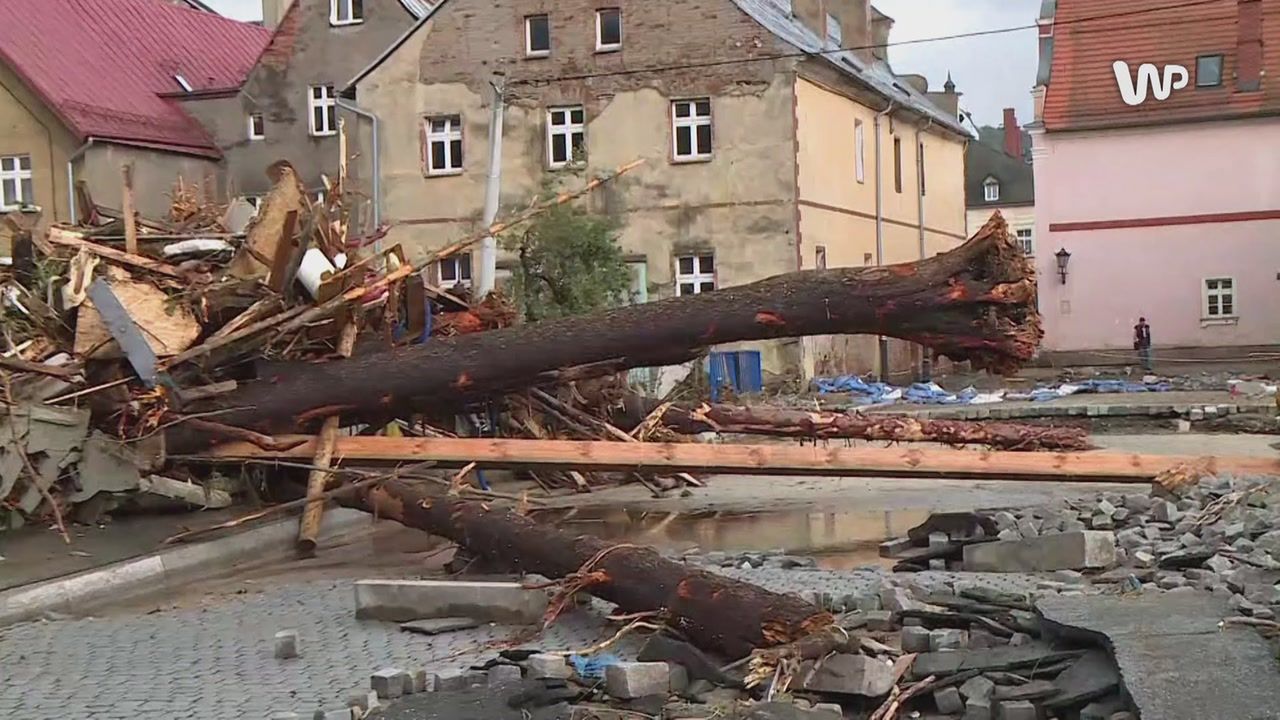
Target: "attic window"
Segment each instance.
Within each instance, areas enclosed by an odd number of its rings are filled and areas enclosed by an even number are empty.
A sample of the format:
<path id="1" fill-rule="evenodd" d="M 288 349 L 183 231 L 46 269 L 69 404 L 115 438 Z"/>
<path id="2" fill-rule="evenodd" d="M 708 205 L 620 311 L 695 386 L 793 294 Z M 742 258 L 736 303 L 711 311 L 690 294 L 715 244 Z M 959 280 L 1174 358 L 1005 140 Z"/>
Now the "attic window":
<path id="1" fill-rule="evenodd" d="M 985 180 L 983 185 L 984 191 L 984 200 L 987 202 L 997 202 L 1000 198 L 1000 184 L 996 178 L 990 177 Z"/>
<path id="2" fill-rule="evenodd" d="M 358 24 L 363 22 L 363 0 L 330 0 L 331 9 L 330 24 L 336 26 Z"/>
<path id="3" fill-rule="evenodd" d="M 173 77 L 184 92 L 190 93 L 194 91 L 193 87 L 182 74 L 175 74 Z"/>

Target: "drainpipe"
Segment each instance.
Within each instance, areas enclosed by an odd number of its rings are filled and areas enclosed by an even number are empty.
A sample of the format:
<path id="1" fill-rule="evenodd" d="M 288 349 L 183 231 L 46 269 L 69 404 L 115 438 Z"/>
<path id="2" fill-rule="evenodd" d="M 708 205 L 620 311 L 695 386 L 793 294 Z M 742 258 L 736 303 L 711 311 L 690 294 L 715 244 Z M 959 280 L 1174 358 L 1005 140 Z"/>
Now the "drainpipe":
<path id="1" fill-rule="evenodd" d="M 925 205 L 925 178 L 924 157 L 922 151 L 922 133 L 928 130 L 933 124 L 932 118 L 927 118 L 923 126 L 917 125 L 915 131 L 915 138 L 918 166 L 918 221 L 919 243 L 919 259 L 924 260 L 926 256 Z M 919 370 L 919 378 L 922 383 L 931 381 L 932 361 L 929 349 L 921 345 L 921 362 Z"/>
<path id="2" fill-rule="evenodd" d="M 77 222 L 77 215 L 75 185 L 74 174 L 74 164 L 91 146 L 95 144 L 95 138 L 88 137 L 85 143 L 73 152 L 67 161 L 66 170 L 68 185 L 68 207 L 70 215 L 70 223 L 74 226 Z"/>
<path id="3" fill-rule="evenodd" d="M 496 221 L 499 206 L 501 181 L 504 125 L 504 74 L 496 71 L 490 83 L 493 91 L 489 137 L 489 162 L 482 221 L 487 229 Z M 479 267 L 475 279 L 475 297 L 480 300 L 493 291 L 496 283 L 496 267 L 497 251 L 496 238 L 488 234 L 481 242 Z"/>
<path id="4" fill-rule="evenodd" d="M 891 114 L 894 108 L 894 104 L 891 100 L 885 110 L 876 114 L 874 119 L 876 176 L 875 189 L 875 211 L 876 265 L 881 267 L 884 263 L 884 251 L 883 194 L 882 149 L 881 128 L 882 118 Z M 877 338 L 881 382 L 889 381 L 888 346 L 888 338 L 880 334 Z"/>
<path id="5" fill-rule="evenodd" d="M 372 210 L 373 229 L 376 231 L 381 225 L 381 206 L 382 202 L 381 185 L 380 140 L 380 125 L 379 118 L 372 112 L 365 110 L 339 96 L 336 100 L 336 105 L 370 121 L 371 125 L 372 147 L 372 160 L 371 164 L 373 205 Z M 381 239 L 376 239 L 374 247 L 376 253 L 381 253 Z"/>

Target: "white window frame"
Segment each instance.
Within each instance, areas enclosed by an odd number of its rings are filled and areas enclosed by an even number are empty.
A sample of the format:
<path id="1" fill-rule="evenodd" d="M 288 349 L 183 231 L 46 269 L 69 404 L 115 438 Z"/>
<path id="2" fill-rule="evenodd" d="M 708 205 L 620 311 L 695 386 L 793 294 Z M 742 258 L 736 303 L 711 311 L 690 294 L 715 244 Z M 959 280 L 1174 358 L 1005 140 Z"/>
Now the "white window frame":
<path id="1" fill-rule="evenodd" d="M 855 175 L 857 183 L 865 183 L 866 179 L 865 146 L 865 127 L 862 120 L 855 120 L 855 131 L 854 135 L 855 149 Z"/>
<path id="2" fill-rule="evenodd" d="M 330 0 L 331 13 L 330 14 L 330 22 L 331 26 L 347 26 L 360 24 L 364 22 L 363 10 L 363 4 L 362 0 Z M 341 19 L 339 9 L 345 9 L 346 19 Z M 359 3 L 359 14 L 357 17 L 356 10 L 357 3 Z"/>
<path id="3" fill-rule="evenodd" d="M 1000 184 L 997 179 L 988 177 L 983 184 L 985 202 L 997 202 L 1000 198 Z"/>
<path id="4" fill-rule="evenodd" d="M 550 55 L 551 51 L 551 36 L 549 15 L 545 14 L 536 14 L 525 17 L 526 57 L 546 57 Z M 532 22 L 536 19 L 543 19 L 547 24 L 548 45 L 547 49 L 535 50 L 532 47 Z"/>
<path id="5" fill-rule="evenodd" d="M 8 211 L 17 209 L 26 205 L 35 205 L 34 197 L 25 197 L 23 182 L 27 181 L 34 196 L 34 186 L 32 172 L 31 156 L 27 154 L 0 156 L 0 210 Z M 12 182 L 15 189 L 14 203 L 6 202 L 3 188 L 5 184 Z M 24 159 L 26 163 L 26 169 L 22 167 Z"/>
<path id="6" fill-rule="evenodd" d="M 1235 319 L 1239 317 L 1238 287 L 1234 276 L 1205 277 L 1201 283 L 1203 300 L 1202 305 L 1203 318 L 1207 320 L 1226 320 Z M 1228 298 L 1232 309 L 1230 313 L 1223 312 L 1223 298 Z M 1213 312 L 1211 305 L 1211 299 L 1215 299 L 1217 303 L 1217 313 Z M 1209 283 L 1217 283 L 1217 288 L 1211 288 Z M 1221 283 L 1227 283 L 1230 287 L 1223 288 Z"/>
<path id="7" fill-rule="evenodd" d="M 601 8 L 596 11 L 596 52 L 614 52 L 622 49 L 623 37 L 623 28 L 622 11 L 620 7 L 615 7 L 611 8 Z M 607 44 L 603 42 L 603 18 L 605 13 L 616 13 L 618 17 L 619 39 L 617 43 L 611 43 Z"/>
<path id="8" fill-rule="evenodd" d="M 675 289 L 677 297 L 689 294 L 699 294 L 717 289 L 715 256 L 713 252 L 679 255 L 675 257 Z M 692 273 L 683 273 L 680 266 L 683 259 L 692 259 Z M 703 262 L 703 260 L 710 259 L 711 269 L 704 268 Z M 709 282 L 712 286 L 711 290 L 702 289 L 703 284 Z M 682 290 L 682 285 L 691 285 L 691 291 Z"/>
<path id="9" fill-rule="evenodd" d="M 308 115 L 309 131 L 311 136 L 320 137 L 331 136 L 337 134 L 336 97 L 336 92 L 333 85 L 311 85 L 308 89 Z M 322 128 L 316 126 L 316 109 L 322 110 L 326 127 Z M 316 97 L 318 89 L 321 96 Z"/>
<path id="10" fill-rule="evenodd" d="M 711 147 L 704 153 L 699 151 L 697 139 L 697 129 L 703 125 L 713 129 L 713 112 L 710 97 L 677 100 L 671 101 L 672 139 L 672 157 L 674 162 L 701 162 L 710 160 L 713 156 L 714 144 L 714 130 L 712 129 Z M 691 153 L 683 155 L 679 153 L 678 134 L 681 128 L 689 128 Z M 705 115 L 697 115 L 697 104 L 706 101 L 709 112 Z M 677 113 L 680 106 L 689 106 L 689 115 L 680 118 Z"/>
<path id="11" fill-rule="evenodd" d="M 470 288 L 472 284 L 474 275 L 472 263 L 473 259 L 471 253 L 462 253 L 441 259 L 436 264 L 436 278 L 441 289 L 449 289 L 460 286 Z M 452 267 L 454 278 L 446 280 L 444 271 L 446 267 Z M 464 258 L 465 264 L 461 263 Z"/>
<path id="12" fill-rule="evenodd" d="M 1034 236 L 1034 232 L 1033 228 L 1025 227 L 1027 228 L 1019 228 L 1015 229 L 1015 238 L 1026 256 L 1031 257 L 1035 255 Z"/>
<path id="13" fill-rule="evenodd" d="M 260 140 L 265 139 L 265 116 L 261 113 L 250 113 L 247 117 L 248 140 Z M 260 129 L 255 126 L 255 118 L 258 122 L 257 125 L 261 125 Z"/>
<path id="14" fill-rule="evenodd" d="M 582 105 L 576 106 L 561 106 L 548 108 L 546 118 L 547 161 L 550 168 L 563 168 L 582 164 L 585 160 L 585 136 L 586 132 L 585 109 Z M 557 162 L 554 157 L 554 147 L 553 138 L 558 135 L 565 136 L 567 160 Z M 564 123 L 555 124 L 553 118 L 556 113 L 564 113 Z M 574 134 L 581 135 L 582 142 L 576 147 L 573 141 Z M 578 123 L 572 119 L 575 112 L 580 113 L 582 118 Z M 583 157 L 575 157 L 575 146 L 578 154 Z"/>
<path id="15" fill-rule="evenodd" d="M 454 158 L 453 142 L 457 140 L 460 144 L 463 140 L 461 115 L 439 115 L 424 117 L 426 143 L 425 154 L 425 167 L 427 176 L 444 176 L 457 175 L 463 173 L 465 152 L 460 153 L 460 157 Z M 444 143 L 444 167 L 438 168 L 434 166 L 435 156 L 432 145 L 437 142 Z M 441 130 L 434 130 L 435 122 L 445 122 L 445 128 Z"/>

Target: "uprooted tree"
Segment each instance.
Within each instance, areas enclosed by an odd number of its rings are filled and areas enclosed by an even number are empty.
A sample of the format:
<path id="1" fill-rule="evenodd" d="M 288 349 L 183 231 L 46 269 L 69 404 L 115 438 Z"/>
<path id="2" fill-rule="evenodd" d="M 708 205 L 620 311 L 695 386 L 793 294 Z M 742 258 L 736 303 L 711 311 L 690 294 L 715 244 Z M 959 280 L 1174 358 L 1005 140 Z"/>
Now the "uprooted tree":
<path id="1" fill-rule="evenodd" d="M 790 273 L 738 287 L 452 338 L 315 365 L 297 365 L 242 387 L 216 401 L 221 408 L 239 408 L 220 415 L 219 422 L 273 432 L 297 429 L 326 416 L 340 413 L 345 421 L 374 421 L 428 406 L 439 407 L 541 384 L 611 374 L 630 368 L 674 364 L 694 359 L 706 346 L 732 342 L 827 334 L 880 334 L 920 343 L 956 361 L 969 360 L 975 368 L 1002 373 L 1014 371 L 1033 356 L 1042 336 L 1033 267 L 1016 246 L 998 214 L 973 237 L 955 250 L 917 262 L 874 268 L 846 268 Z M 175 451 L 208 441 L 188 435 L 171 437 Z"/>

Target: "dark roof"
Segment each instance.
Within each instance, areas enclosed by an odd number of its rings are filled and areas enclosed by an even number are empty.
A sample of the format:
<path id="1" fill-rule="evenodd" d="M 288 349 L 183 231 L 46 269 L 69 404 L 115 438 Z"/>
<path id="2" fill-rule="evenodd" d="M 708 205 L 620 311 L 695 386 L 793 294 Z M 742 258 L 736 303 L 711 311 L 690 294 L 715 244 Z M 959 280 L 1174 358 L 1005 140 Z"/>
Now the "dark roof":
<path id="1" fill-rule="evenodd" d="M 21 22 L 0 23 L 0 58 L 28 84 L 81 140 L 95 138 L 145 144 L 163 149 L 218 157 L 218 149 L 205 130 L 173 100 L 161 96 L 183 89 L 175 76 L 181 75 L 194 91 L 240 86 L 271 34 L 261 27 L 157 0 L 0 0 L 0 17 L 21 18 Z"/>
<path id="2" fill-rule="evenodd" d="M 1004 149 L 1002 128 L 983 127 L 979 131 L 980 139 L 967 145 L 965 170 L 966 208 L 976 208 L 1034 204 L 1035 200 L 1033 167 L 1030 163 L 1030 136 L 1022 130 L 1024 157 L 1018 158 L 1008 155 Z M 989 203 L 985 200 L 984 183 L 993 176 L 1000 184 L 1000 199 Z"/>
<path id="3" fill-rule="evenodd" d="M 1280 3 L 1266 0 L 1254 6 L 1232 0 L 1172 3 L 1162 0 L 1057 0 L 1053 22 L 1052 56 L 1048 79 L 1042 124 L 1049 132 L 1147 125 L 1271 115 L 1280 112 Z M 1150 63 L 1158 68 L 1179 64 L 1189 70 L 1189 84 L 1162 101 L 1148 100 L 1134 107 L 1124 104 L 1112 64 L 1118 61 L 1128 62 L 1131 77 L 1136 77 L 1140 65 Z M 1241 13 L 1252 7 L 1262 16 L 1258 30 L 1261 36 L 1260 83 L 1258 90 L 1239 90 L 1236 77 L 1245 64 L 1239 51 L 1241 36 L 1249 31 L 1240 27 Z M 1196 87 L 1197 56 L 1223 55 L 1222 83 L 1215 87 Z M 1106 18 L 1123 10 L 1129 16 Z"/>

